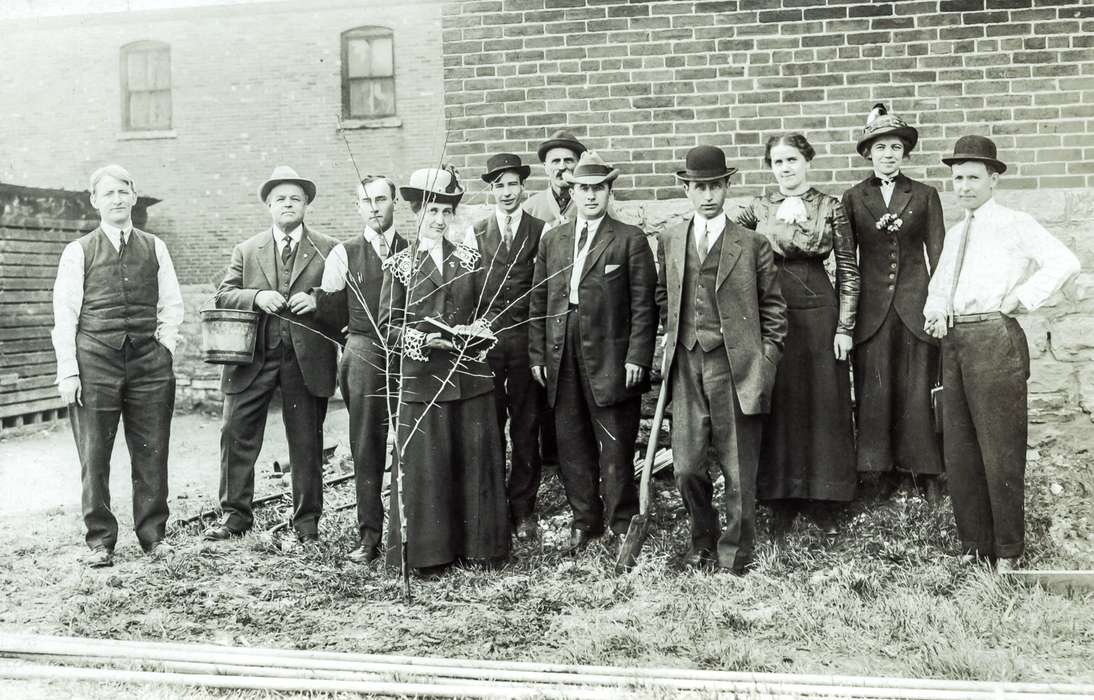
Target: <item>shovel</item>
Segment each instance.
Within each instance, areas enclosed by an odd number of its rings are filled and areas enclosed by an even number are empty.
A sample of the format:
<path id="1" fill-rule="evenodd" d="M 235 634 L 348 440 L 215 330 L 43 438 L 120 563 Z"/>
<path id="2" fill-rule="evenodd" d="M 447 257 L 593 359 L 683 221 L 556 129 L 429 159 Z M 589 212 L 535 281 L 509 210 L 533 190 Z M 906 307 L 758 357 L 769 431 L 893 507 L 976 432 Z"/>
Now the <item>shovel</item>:
<path id="1" fill-rule="evenodd" d="M 658 446 L 658 440 L 668 395 L 667 388 L 669 379 L 667 376 L 662 379 L 643 464 L 639 489 L 639 513 L 632 517 L 617 558 L 615 567 L 616 573 L 622 573 L 634 567 L 643 544 L 649 533 L 649 525 L 650 477 Z"/>

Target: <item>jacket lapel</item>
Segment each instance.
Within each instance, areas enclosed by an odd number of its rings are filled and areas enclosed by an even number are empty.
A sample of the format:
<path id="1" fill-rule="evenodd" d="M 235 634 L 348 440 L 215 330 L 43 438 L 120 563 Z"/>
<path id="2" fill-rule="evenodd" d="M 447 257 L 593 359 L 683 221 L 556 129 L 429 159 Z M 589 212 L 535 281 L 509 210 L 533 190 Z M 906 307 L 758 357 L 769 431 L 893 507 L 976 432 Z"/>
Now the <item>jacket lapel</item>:
<path id="1" fill-rule="evenodd" d="M 566 222 L 558 228 L 558 235 L 556 257 L 556 264 L 553 269 L 548 272 L 558 272 L 560 277 L 564 277 L 568 286 L 572 272 L 572 265 L 574 261 L 574 250 L 575 222 Z M 567 274 L 562 274 L 563 269 L 569 271 Z"/>
<path id="2" fill-rule="evenodd" d="M 497 223 L 496 214 L 492 211 L 487 221 L 485 230 L 478 242 L 480 251 L 484 265 L 489 268 L 491 264 L 504 263 L 505 259 L 504 252 L 501 247 L 501 233 Z"/>
<path id="3" fill-rule="evenodd" d="M 613 226 L 613 220 L 606 215 L 597 230 L 594 239 L 593 244 L 586 257 L 580 279 L 583 280 L 595 267 L 597 261 L 604 252 L 614 237 Z"/>
<path id="4" fill-rule="evenodd" d="M 890 200 L 888 211 L 899 217 L 910 202 L 912 188 L 909 180 L 901 174 L 896 181 L 893 193 Z"/>
<path id="5" fill-rule="evenodd" d="M 319 258 L 318 249 L 310 239 L 307 226 L 303 227 L 301 239 L 294 262 L 293 269 L 290 279 L 290 290 L 298 278 L 307 267 L 313 263 L 315 259 Z"/>
<path id="6" fill-rule="evenodd" d="M 722 235 L 721 252 L 716 280 L 716 290 L 720 288 L 731 272 L 740 256 L 742 251 L 740 232 L 735 225 L 727 219 L 726 225 Z"/>
<path id="7" fill-rule="evenodd" d="M 425 251 L 422 263 L 422 276 L 427 278 L 438 288 L 443 288 L 445 282 L 443 269 L 435 264 L 431 251 Z M 440 244 L 441 260 L 443 266 L 450 253 L 447 249 L 447 242 L 443 238 Z"/>
<path id="8" fill-rule="evenodd" d="M 867 208 L 875 219 L 878 220 L 888 212 L 879 186 L 875 184 L 872 175 L 862 183 L 865 194 L 864 199 Z"/>
<path id="9" fill-rule="evenodd" d="M 276 288 L 277 284 L 276 279 L 276 264 L 277 247 L 273 244 L 274 238 L 273 230 L 271 228 L 270 233 L 258 247 L 257 255 L 259 266 L 271 288 Z"/>
<path id="10" fill-rule="evenodd" d="M 519 259 L 521 255 L 525 250 L 529 242 L 531 226 L 530 216 L 526 213 L 521 217 L 521 221 L 514 235 L 514 239 L 511 248 L 509 259 L 511 261 Z"/>
<path id="11" fill-rule="evenodd" d="M 666 278 L 669 289 L 682 289 L 686 250 L 686 247 L 689 243 L 689 236 L 693 219 L 677 228 L 675 234 L 668 236 L 666 242 Z"/>

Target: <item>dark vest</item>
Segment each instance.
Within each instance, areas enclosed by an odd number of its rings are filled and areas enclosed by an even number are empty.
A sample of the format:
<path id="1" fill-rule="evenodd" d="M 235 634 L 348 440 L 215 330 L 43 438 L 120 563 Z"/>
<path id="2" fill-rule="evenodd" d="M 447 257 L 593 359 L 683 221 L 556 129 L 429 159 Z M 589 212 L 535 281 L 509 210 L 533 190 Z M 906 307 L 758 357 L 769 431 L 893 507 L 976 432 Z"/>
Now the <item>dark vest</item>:
<path id="1" fill-rule="evenodd" d="M 303 234 L 300 240 L 294 244 L 292 252 L 286 261 L 282 261 L 281 252 L 276 244 L 277 236 L 273 248 L 275 259 L 275 266 L 277 290 L 286 301 L 291 297 L 290 293 L 293 266 L 301 246 L 305 244 L 305 237 Z M 291 322 L 278 317 L 270 317 L 267 333 L 267 347 L 274 348 L 283 342 L 291 348 Z M 287 308 L 280 313 L 288 313 Z"/>
<path id="2" fill-rule="evenodd" d="M 156 256 L 154 236 L 134 228 L 131 232 L 123 254 L 115 250 L 105 232 L 98 229 L 80 238 L 79 242 L 84 251 L 84 294 L 78 324 L 79 331 L 91 335 L 112 348 L 121 349 L 127 337 L 132 341 L 154 337 L 157 326 L 157 306 L 159 298 L 158 277 L 159 264 Z"/>
<path id="3" fill-rule="evenodd" d="M 504 329 L 504 333 L 527 337 L 527 321 L 536 257 L 544 223 L 526 212 L 522 216 L 520 225 L 514 233 L 514 239 L 508 252 L 501 244 L 501 232 L 497 223 L 496 215 L 493 211 L 490 216 L 474 225 L 474 231 L 482 259 L 481 264 L 488 272 L 484 286 L 483 298 L 489 305 L 489 316 L 493 321 L 492 326 L 496 331 Z"/>
<path id="4" fill-rule="evenodd" d="M 348 314 L 348 333 L 365 335 L 378 340 L 376 325 L 379 319 L 380 301 L 383 277 L 382 260 L 371 243 L 361 234 L 344 244 L 348 265 L 346 285 L 346 294 Z M 407 243 L 397 234 L 393 238 L 389 254 L 393 254 L 403 249 Z"/>
<path id="5" fill-rule="evenodd" d="M 704 351 L 709 352 L 724 344 L 720 328 L 720 320 L 717 307 L 716 282 L 724 232 L 718 238 L 701 265 L 690 227 L 686 246 L 685 263 L 681 294 L 682 304 L 679 321 L 679 340 L 690 351 L 697 343 Z"/>

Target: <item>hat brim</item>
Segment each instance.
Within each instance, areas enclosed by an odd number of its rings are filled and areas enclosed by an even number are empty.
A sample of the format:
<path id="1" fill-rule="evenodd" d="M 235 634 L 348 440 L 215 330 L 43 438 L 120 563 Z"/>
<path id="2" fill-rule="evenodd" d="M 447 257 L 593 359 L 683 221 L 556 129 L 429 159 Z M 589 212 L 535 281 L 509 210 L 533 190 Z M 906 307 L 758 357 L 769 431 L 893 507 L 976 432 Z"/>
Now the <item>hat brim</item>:
<path id="1" fill-rule="evenodd" d="M 563 179 L 570 184 L 578 184 L 595 185 L 607 182 L 609 183 L 615 180 L 622 172 L 618 169 L 613 168 L 610 172 L 598 175 L 583 175 L 577 176 L 573 175 L 572 171 L 565 171 L 563 174 Z"/>
<path id="2" fill-rule="evenodd" d="M 530 166 L 525 165 L 519 166 L 509 166 L 501 167 L 483 174 L 480 179 L 489 184 L 496 180 L 502 174 L 509 171 L 517 173 L 522 180 L 526 180 L 530 176 L 531 170 Z"/>
<path id="3" fill-rule="evenodd" d="M 702 174 L 693 172 L 690 173 L 685 170 L 676 172 L 676 178 L 684 182 L 708 182 L 725 179 L 738 172 L 738 169 L 730 167 L 721 173 Z"/>
<path id="4" fill-rule="evenodd" d="M 956 164 L 969 161 L 974 161 L 981 162 L 992 165 L 1000 173 L 1004 173 L 1007 169 L 1007 165 L 1003 162 L 999 160 L 979 155 L 967 154 L 954 154 L 950 156 L 940 159 L 944 164 L 951 167 Z"/>
<path id="5" fill-rule="evenodd" d="M 310 180 L 302 178 L 280 178 L 268 180 L 260 186 L 258 195 L 261 202 L 265 204 L 270 191 L 279 184 L 288 183 L 295 184 L 299 186 L 303 189 L 309 204 L 314 200 L 317 192 L 316 184 Z"/>
<path id="6" fill-rule="evenodd" d="M 414 203 L 426 201 L 441 204 L 448 204 L 454 207 L 458 205 L 462 198 L 463 193 L 454 194 L 430 192 L 414 187 L 404 186 L 399 188 L 400 196 L 406 201 Z"/>
<path id="7" fill-rule="evenodd" d="M 547 153 L 554 148 L 565 148 L 574 152 L 576 156 L 580 157 L 580 155 L 588 150 L 586 146 L 579 141 L 567 139 L 551 139 L 541 144 L 537 150 L 537 154 L 541 163 L 545 162 Z"/>
<path id="8" fill-rule="evenodd" d="M 910 152 L 914 149 L 918 142 L 918 131 L 912 126 L 904 126 L 881 130 L 876 131 L 862 137 L 858 141 L 856 146 L 857 150 L 864 158 L 868 157 L 869 149 L 872 142 L 879 138 L 886 137 L 897 137 L 904 141 L 908 146 L 907 151 Z"/>

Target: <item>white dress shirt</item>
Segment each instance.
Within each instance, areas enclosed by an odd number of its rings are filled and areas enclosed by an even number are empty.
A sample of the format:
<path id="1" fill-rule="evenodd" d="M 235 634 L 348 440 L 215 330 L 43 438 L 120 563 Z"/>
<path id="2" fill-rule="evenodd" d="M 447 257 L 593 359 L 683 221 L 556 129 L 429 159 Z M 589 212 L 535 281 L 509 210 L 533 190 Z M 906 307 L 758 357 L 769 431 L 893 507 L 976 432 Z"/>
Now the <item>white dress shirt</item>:
<path id="1" fill-rule="evenodd" d="M 695 211 L 692 227 L 695 249 L 698 250 L 699 244 L 699 236 L 701 231 L 705 231 L 704 244 L 705 242 L 704 258 L 712 248 L 725 229 L 727 221 L 727 215 L 723 212 L 712 219 L 707 219 Z"/>
<path id="2" fill-rule="evenodd" d="M 420 251 L 428 253 L 431 257 L 437 269 L 443 272 L 443 238 L 435 239 L 431 239 L 424 236 L 419 236 L 418 245 Z"/>
<path id="3" fill-rule="evenodd" d="M 574 236 L 574 262 L 571 270 L 569 304 L 579 304 L 579 290 L 581 275 L 585 265 L 585 261 L 599 227 L 604 218 L 603 216 L 593 220 L 585 220 L 579 216 L 575 221 Z M 579 249 L 578 245 L 582 228 L 587 225 L 588 227 L 587 239 L 583 247 Z"/>
<path id="4" fill-rule="evenodd" d="M 889 206 L 895 187 L 895 180 L 899 175 L 899 171 L 889 176 L 882 175 L 875 170 L 874 175 L 881 181 L 880 188 L 886 206 Z"/>
<path id="5" fill-rule="evenodd" d="M 990 199 L 973 213 L 966 252 L 959 274 L 952 310 L 956 315 L 1002 312 L 1004 298 L 1014 294 L 1027 312 L 1041 306 L 1080 270 L 1077 257 L 1047 231 L 1029 214 L 1007 208 Z M 927 300 L 924 309 L 925 315 L 945 314 L 962 235 L 969 215 L 967 211 L 965 219 L 948 230 L 937 270 L 930 280 Z"/>
<path id="6" fill-rule="evenodd" d="M 516 233 L 521 222 L 524 211 L 518 207 L 517 211 L 507 215 L 511 217 L 510 224 L 510 231 L 514 241 Z M 467 229 L 464 241 L 465 245 L 477 251 L 478 247 L 477 238 L 475 233 L 474 224 Z M 504 241 L 505 221 L 506 214 L 496 207 L 494 212 L 501 240 Z M 512 239 L 510 242 L 512 246 Z"/>
<path id="7" fill-rule="evenodd" d="M 321 289 L 325 292 L 332 293 L 340 291 L 345 288 L 348 274 L 348 256 L 344 244 L 338 243 L 328 255 L 325 263 L 321 285 Z M 383 261 L 387 257 L 382 253 L 381 240 L 387 243 L 388 256 L 393 251 L 395 231 L 393 226 L 382 234 L 366 226 L 363 235 L 367 242 L 371 244 L 376 253 Z"/>
<path id="8" fill-rule="evenodd" d="M 298 249 L 303 233 L 302 225 L 299 225 L 290 232 L 286 233 L 281 231 L 275 227 L 272 228 L 273 235 L 277 249 L 278 260 L 282 254 L 286 243 L 286 238 L 291 238 L 293 243 L 294 249 Z"/>
<path id="9" fill-rule="evenodd" d="M 84 293 L 84 249 L 77 240 L 66 246 L 61 256 L 53 294 L 54 325 L 52 337 L 57 363 L 57 382 L 79 374 L 76 356 L 76 337 Z M 158 266 L 157 282 L 158 286 L 157 321 L 156 339 L 174 355 L 184 314 L 184 304 L 172 261 L 165 244 L 158 237 L 153 236 Z M 116 251 L 120 249 L 122 230 L 105 223 L 99 225 Z M 126 241 L 133 231 L 130 227 L 125 230 Z"/>

